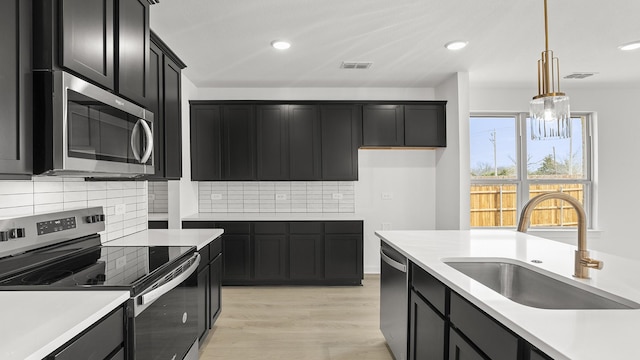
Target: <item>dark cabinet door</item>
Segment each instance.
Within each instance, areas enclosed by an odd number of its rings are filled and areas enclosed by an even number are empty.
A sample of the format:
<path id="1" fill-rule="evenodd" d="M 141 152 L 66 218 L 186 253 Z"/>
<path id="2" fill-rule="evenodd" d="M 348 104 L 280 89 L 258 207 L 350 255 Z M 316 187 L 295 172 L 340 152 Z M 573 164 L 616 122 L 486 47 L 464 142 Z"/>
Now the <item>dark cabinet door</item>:
<path id="1" fill-rule="evenodd" d="M 147 107 L 154 115 L 153 131 L 154 135 L 154 162 L 155 174 L 148 177 L 151 179 L 160 179 L 164 178 L 165 169 L 164 162 L 164 119 L 162 111 L 163 98 L 162 87 L 163 76 L 162 59 L 163 55 L 162 52 L 155 43 L 151 42 L 150 46 L 149 65 L 149 95 L 146 100 Z"/>
<path id="2" fill-rule="evenodd" d="M 357 180 L 358 164 L 358 148 L 361 143 L 361 107 L 357 105 L 344 104 L 346 105 L 325 105 L 321 106 L 320 110 L 322 138 L 322 176 L 323 180 Z"/>
<path id="3" fill-rule="evenodd" d="M 222 254 L 218 254 L 209 265 L 209 296 L 210 302 L 209 323 L 209 327 L 213 327 L 213 326 L 221 311 L 221 295 L 222 273 L 222 260 L 223 262 Z"/>
<path id="4" fill-rule="evenodd" d="M 448 360 L 485 360 L 487 359 L 478 352 L 459 335 L 454 329 L 450 329 L 449 346 L 449 353 Z"/>
<path id="5" fill-rule="evenodd" d="M 114 54 L 114 0 L 65 0 L 60 2 L 60 28 L 62 32 L 60 38 L 60 65 L 96 83 L 113 90 L 115 89 Z"/>
<path id="6" fill-rule="evenodd" d="M 365 105 L 363 108 L 363 146 L 404 146 L 404 109 L 403 105 Z"/>
<path id="7" fill-rule="evenodd" d="M 164 136 L 165 178 L 170 179 L 179 179 L 182 175 L 182 127 L 181 121 L 182 117 L 181 108 L 181 71 L 180 67 L 166 56 L 163 57 L 164 71 L 163 97 L 164 103 L 163 115 L 164 119 Z"/>
<path id="8" fill-rule="evenodd" d="M 279 235 L 255 235 L 254 240 L 255 280 L 281 280 L 286 279 L 287 249 L 287 239 L 286 235 L 281 234 Z"/>
<path id="9" fill-rule="evenodd" d="M 410 294 L 409 323 L 409 360 L 434 359 L 445 359 L 445 336 L 447 329 L 447 325 L 444 319 L 435 311 L 419 296 L 412 290 Z"/>
<path id="10" fill-rule="evenodd" d="M 0 178 L 11 177 L 17 175 L 30 175 L 32 171 L 32 134 L 31 130 L 32 118 L 32 98 L 31 91 L 32 87 L 31 62 L 31 1 L 15 0 L 5 0 L 0 3 L 0 67 L 0 121 Z"/>
<path id="11" fill-rule="evenodd" d="M 256 180 L 256 163 L 255 159 L 256 145 L 256 135 L 255 110 L 253 105 L 225 105 L 223 108 L 223 169 L 222 176 L 223 180 Z"/>
<path id="12" fill-rule="evenodd" d="M 198 332 L 199 340 L 202 342 L 206 336 L 210 327 L 209 324 L 209 296 L 208 292 L 209 284 L 209 266 L 207 266 L 199 272 L 197 276 L 197 300 L 198 312 L 197 310 Z"/>
<path id="13" fill-rule="evenodd" d="M 347 279 L 359 282 L 362 278 L 363 274 L 362 256 L 363 242 L 362 235 L 348 234 L 341 235 L 337 234 L 325 234 L 325 278 L 330 279 Z"/>
<path id="14" fill-rule="evenodd" d="M 223 283 L 228 280 L 230 281 L 237 280 L 247 280 L 251 279 L 251 240 L 250 235 L 222 235 L 223 257 Z"/>
<path id="15" fill-rule="evenodd" d="M 191 176 L 193 181 L 222 180 L 222 121 L 220 111 L 220 106 L 214 105 L 192 105 L 190 118 L 191 144 Z"/>
<path id="16" fill-rule="evenodd" d="M 285 180 L 289 178 L 289 163 L 288 140 L 287 117 L 287 105 L 258 105 L 256 109 L 257 133 L 257 178 L 261 180 Z"/>
<path id="17" fill-rule="evenodd" d="M 118 7 L 118 93 L 140 104 L 146 104 L 148 98 L 153 91 L 149 79 L 150 34 L 149 29 L 149 3 L 145 0 L 118 0 Z M 93 45 L 88 48 L 93 49 Z"/>
<path id="18" fill-rule="evenodd" d="M 323 250 L 322 245 L 323 243 L 321 234 L 292 234 L 289 238 L 289 257 L 290 279 L 299 280 L 315 280 L 322 279 L 322 270 Z"/>
<path id="19" fill-rule="evenodd" d="M 289 105 L 288 117 L 289 157 L 289 180 L 322 180 L 321 155 L 321 127 L 320 123 L 319 110 L 316 105 Z"/>
<path id="20" fill-rule="evenodd" d="M 446 118 L 445 113 L 446 109 L 444 104 L 434 104 L 432 105 L 405 105 L 405 125 L 404 132 L 405 146 L 434 147 L 446 147 Z"/>

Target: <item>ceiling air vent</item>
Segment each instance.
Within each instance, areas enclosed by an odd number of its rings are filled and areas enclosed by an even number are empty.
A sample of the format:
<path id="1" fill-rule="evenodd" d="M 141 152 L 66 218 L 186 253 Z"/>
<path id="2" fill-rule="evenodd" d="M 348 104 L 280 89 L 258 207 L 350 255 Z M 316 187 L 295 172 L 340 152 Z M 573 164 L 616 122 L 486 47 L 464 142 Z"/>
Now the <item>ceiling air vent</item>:
<path id="1" fill-rule="evenodd" d="M 563 78 L 566 79 L 583 79 L 595 75 L 595 73 L 589 72 L 591 73 L 584 72 L 580 72 L 582 73 L 573 73 L 568 75 Z"/>
<path id="2" fill-rule="evenodd" d="M 345 61 L 341 63 L 340 68 L 347 69 L 368 69 L 372 66 L 373 62 L 353 61 Z"/>

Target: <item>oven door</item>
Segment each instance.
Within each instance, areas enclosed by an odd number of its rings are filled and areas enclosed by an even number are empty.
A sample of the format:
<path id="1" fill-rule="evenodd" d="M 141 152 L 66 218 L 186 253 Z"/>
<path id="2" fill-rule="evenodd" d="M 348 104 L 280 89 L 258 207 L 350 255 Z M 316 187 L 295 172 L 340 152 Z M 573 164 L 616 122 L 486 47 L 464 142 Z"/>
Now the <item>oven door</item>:
<path id="1" fill-rule="evenodd" d="M 197 287 L 197 270 L 200 258 L 200 254 L 195 254 L 189 261 L 188 269 L 183 263 L 179 274 L 168 275 L 164 278 L 172 277 L 172 279 L 134 298 L 134 318 L 129 322 L 130 338 L 132 344 L 129 358 L 139 360 L 179 360 L 186 359 L 187 354 L 197 360 L 198 352 L 188 351 L 193 348 L 197 349 L 198 330 L 197 307 L 198 292 Z"/>

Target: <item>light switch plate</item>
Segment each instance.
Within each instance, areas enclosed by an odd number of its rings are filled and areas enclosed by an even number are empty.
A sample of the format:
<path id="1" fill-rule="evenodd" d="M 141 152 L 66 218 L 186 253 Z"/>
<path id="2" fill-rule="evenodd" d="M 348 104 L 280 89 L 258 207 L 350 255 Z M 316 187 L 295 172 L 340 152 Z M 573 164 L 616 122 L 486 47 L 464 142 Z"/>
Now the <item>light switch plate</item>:
<path id="1" fill-rule="evenodd" d="M 286 194 L 278 193 L 280 194 L 275 194 L 275 200 L 287 200 L 287 194 Z"/>
<path id="2" fill-rule="evenodd" d="M 212 193 L 211 196 L 211 200 L 222 200 L 222 194 L 220 193 Z"/>

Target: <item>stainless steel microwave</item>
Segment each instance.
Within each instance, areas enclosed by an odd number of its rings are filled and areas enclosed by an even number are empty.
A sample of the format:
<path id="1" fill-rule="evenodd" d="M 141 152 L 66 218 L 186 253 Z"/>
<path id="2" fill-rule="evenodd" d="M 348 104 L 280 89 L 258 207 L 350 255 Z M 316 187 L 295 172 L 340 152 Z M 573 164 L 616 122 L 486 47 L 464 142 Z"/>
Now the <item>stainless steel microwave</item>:
<path id="1" fill-rule="evenodd" d="M 44 175 L 78 176 L 85 177 L 134 177 L 154 173 L 153 139 L 154 123 L 153 113 L 133 103 L 67 72 L 61 71 L 34 72 L 34 173 Z"/>

